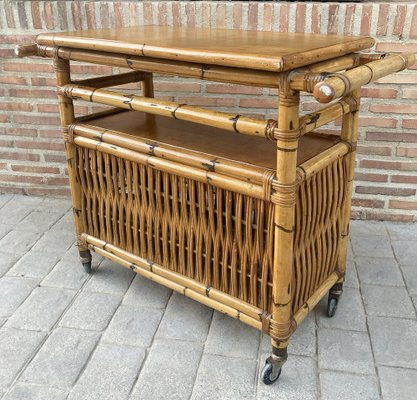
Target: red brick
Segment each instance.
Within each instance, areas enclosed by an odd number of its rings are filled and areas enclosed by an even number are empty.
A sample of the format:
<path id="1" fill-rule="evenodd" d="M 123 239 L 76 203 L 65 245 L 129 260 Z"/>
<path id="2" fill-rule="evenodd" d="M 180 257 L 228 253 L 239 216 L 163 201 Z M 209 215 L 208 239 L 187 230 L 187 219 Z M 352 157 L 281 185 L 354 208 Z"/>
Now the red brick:
<path id="1" fill-rule="evenodd" d="M 39 134 L 40 138 L 62 138 L 62 134 L 61 130 L 57 127 L 56 129 L 43 129 L 39 130 Z"/>
<path id="2" fill-rule="evenodd" d="M 388 19 L 390 5 L 388 4 L 380 4 L 379 7 L 379 13 L 377 27 L 377 32 L 376 32 L 378 36 L 386 36 L 387 33 Z"/>
<path id="3" fill-rule="evenodd" d="M 383 84 L 401 84 L 408 85 L 417 84 L 417 74 L 405 73 L 403 74 L 392 74 L 380 79 L 376 81 L 376 83 Z"/>
<path id="4" fill-rule="evenodd" d="M 417 114 L 417 104 L 372 104 L 368 107 L 371 112 L 386 113 L 409 114 Z M 417 74 L 416 77 L 417 79 Z"/>
<path id="5" fill-rule="evenodd" d="M 288 26 L 289 10 L 289 6 L 288 4 L 280 3 L 281 7 L 280 8 L 280 18 L 279 27 L 280 27 L 279 31 L 282 32 L 288 32 Z"/>
<path id="6" fill-rule="evenodd" d="M 366 194 L 382 195 L 399 196 L 412 196 L 416 194 L 416 189 L 403 188 L 395 187 L 389 187 L 367 186 L 356 186 L 355 193 Z"/>
<path id="7" fill-rule="evenodd" d="M 264 11 L 263 26 L 263 30 L 267 31 L 271 31 L 272 30 L 273 16 L 273 4 L 268 3 L 264 3 L 263 6 Z"/>
<path id="8" fill-rule="evenodd" d="M 373 155 L 390 156 L 392 153 L 392 149 L 389 147 L 379 146 L 375 146 L 359 145 L 357 148 L 358 153 L 361 154 Z"/>
<path id="9" fill-rule="evenodd" d="M 400 42 L 378 42 L 376 45 L 376 49 L 377 51 L 388 52 L 417 52 L 417 42 L 416 44 L 412 43 Z"/>
<path id="10" fill-rule="evenodd" d="M 361 35 L 369 35 L 370 33 L 370 27 L 372 16 L 372 5 L 364 5 L 363 4 L 361 21 L 360 32 Z"/>
<path id="11" fill-rule="evenodd" d="M 13 3 L 9 1 L 4 1 L 3 0 L 2 5 L 4 8 L 6 19 L 7 25 L 8 27 L 13 29 L 16 28 L 12 6 L 13 8 Z"/>
<path id="12" fill-rule="evenodd" d="M 203 98 L 199 97 L 179 97 L 178 100 L 181 103 L 183 103 L 191 105 L 210 106 L 225 107 L 230 107 L 234 106 L 236 100 L 232 99 L 219 97 L 207 97 Z"/>
<path id="13" fill-rule="evenodd" d="M 338 19 L 338 15 L 339 5 L 335 4 L 330 4 L 329 6 L 328 19 L 328 34 L 336 34 L 337 32 Z"/>
<path id="14" fill-rule="evenodd" d="M 344 34 L 346 35 L 348 35 L 352 34 L 353 24 L 353 18 L 355 10 L 355 4 L 347 4 L 346 7 L 344 29 Z"/>
<path id="15" fill-rule="evenodd" d="M 3 58 L 15 58 L 15 54 L 13 49 L 0 49 L 0 57 Z"/>
<path id="16" fill-rule="evenodd" d="M 33 72 L 53 73 L 53 69 L 52 64 L 48 65 L 49 64 L 40 64 L 32 62 L 33 63 L 23 63 L 15 62 L 13 63 L 3 63 L 3 70 L 5 71 L 22 72 L 28 72 L 35 73 Z"/>
<path id="17" fill-rule="evenodd" d="M 195 4 L 193 3 L 187 3 L 185 7 L 186 7 L 186 13 L 187 23 L 187 27 L 194 28 L 196 25 L 196 19 Z"/>
<path id="18" fill-rule="evenodd" d="M 184 83 L 180 82 L 176 83 L 172 82 L 159 81 L 154 83 L 154 87 L 156 91 L 169 92 L 200 92 L 201 90 L 201 84 L 197 83 L 188 83 L 184 82 Z"/>
<path id="19" fill-rule="evenodd" d="M 63 143 L 53 143 L 49 142 L 33 141 L 24 141 L 16 140 L 15 143 L 15 147 L 20 148 L 28 149 L 32 149 L 51 150 L 64 151 L 64 147 Z"/>
<path id="20" fill-rule="evenodd" d="M 123 5 L 119 2 L 114 2 L 113 5 L 114 12 L 115 28 L 117 29 L 121 29 L 119 28 L 123 27 Z"/>
<path id="21" fill-rule="evenodd" d="M 21 77 L 12 76 L 8 75 L 2 75 L 4 76 L 0 76 L 0 83 L 2 84 L 21 85 L 27 85 L 27 81 L 25 78 Z"/>
<path id="22" fill-rule="evenodd" d="M 181 24 L 180 10 L 180 6 L 178 2 L 173 2 L 172 4 L 173 24 L 175 26 L 180 26 Z M 207 4 L 207 9 L 209 17 L 210 15 L 210 11 L 211 5 L 209 4 Z M 150 4 L 150 15 L 152 15 L 152 4 Z M 207 21 L 207 23 L 210 23 L 210 16 Z"/>
<path id="23" fill-rule="evenodd" d="M 167 4 L 164 2 L 159 2 L 158 5 L 158 25 L 167 25 Z"/>
<path id="24" fill-rule="evenodd" d="M 152 4 L 149 2 L 145 2 L 143 3 L 143 7 L 144 19 L 145 25 L 149 25 L 153 23 L 152 18 Z M 174 7 L 174 4 L 173 5 Z"/>
<path id="25" fill-rule="evenodd" d="M 364 127 L 370 127 L 370 126 L 374 127 L 395 128 L 397 125 L 397 119 L 387 118 L 365 117 L 359 117 L 359 126 Z"/>
<path id="26" fill-rule="evenodd" d="M 84 74 L 99 75 L 107 75 L 112 73 L 112 67 L 108 66 L 83 65 L 73 65 L 71 68 L 71 72 L 74 74 L 79 74 L 86 75 Z"/>
<path id="27" fill-rule="evenodd" d="M 42 177 L 37 176 L 17 175 L 1 175 L 0 173 L 0 182 L 8 182 L 30 184 L 28 183 L 36 184 L 40 184 L 44 182 L 44 178 Z"/>
<path id="28" fill-rule="evenodd" d="M 71 2 L 71 6 L 72 18 L 75 31 L 76 30 L 80 30 L 82 29 L 81 16 L 81 12 L 79 2 Z"/>
<path id="29" fill-rule="evenodd" d="M 100 4 L 100 23 L 102 28 L 108 28 L 110 27 L 109 18 L 109 5 L 106 3 L 102 4 Z"/>
<path id="30" fill-rule="evenodd" d="M 412 222 L 414 219 L 412 215 L 395 214 L 379 213 L 368 211 L 366 215 L 366 219 L 371 220 L 385 221 L 400 222 Z"/>
<path id="31" fill-rule="evenodd" d="M 41 77 L 33 77 L 32 76 L 31 81 L 32 86 L 38 86 L 47 87 L 56 86 L 56 79 L 53 77 L 49 78 Z"/>
<path id="32" fill-rule="evenodd" d="M 248 7 L 248 28 L 251 30 L 257 30 L 258 14 L 258 3 L 254 2 L 249 2 Z"/>
<path id="33" fill-rule="evenodd" d="M 50 1 L 44 1 L 44 16 L 45 24 L 46 28 L 51 30 L 55 28 L 54 25 L 54 21 L 51 3 Z"/>
<path id="34" fill-rule="evenodd" d="M 58 104 L 38 104 L 37 106 L 37 110 L 40 112 L 49 113 L 57 113 L 59 110 Z"/>
<path id="35" fill-rule="evenodd" d="M 37 154 L 26 153 L 7 151 L 0 151 L 0 159 L 5 160 L 18 160 L 25 161 L 23 160 L 30 161 L 39 161 L 41 157 Z"/>
<path id="36" fill-rule="evenodd" d="M 367 208 L 383 208 L 384 206 L 384 201 L 380 200 L 373 199 L 369 199 L 353 198 L 352 201 L 352 206 L 362 207 Z"/>
<path id="37" fill-rule="evenodd" d="M 67 11 L 66 2 L 62 1 L 59 1 L 57 5 L 58 7 L 58 15 L 60 27 L 61 30 L 67 30 L 68 28 L 68 22 Z"/>
<path id="38" fill-rule="evenodd" d="M 390 200 L 389 203 L 389 208 L 399 209 L 412 210 L 417 210 L 417 201 L 412 201 L 394 200 Z"/>
<path id="39" fill-rule="evenodd" d="M 11 165 L 11 167 L 12 171 L 19 172 L 33 173 L 42 174 L 59 174 L 59 168 L 55 167 L 40 166 L 30 165 Z"/>
<path id="40" fill-rule="evenodd" d="M 400 183 L 413 184 L 417 184 L 417 176 L 401 175 L 394 175 L 391 177 L 391 181 L 394 183 Z"/>
<path id="41" fill-rule="evenodd" d="M 417 129 L 417 119 L 404 119 L 402 123 L 402 127 L 404 128 L 411 129 Z"/>
<path id="42" fill-rule="evenodd" d="M 417 163 L 406 162 L 394 161 L 372 160 L 362 160 L 359 165 L 363 168 L 377 169 L 392 170 L 415 171 L 417 171 Z"/>
<path id="43" fill-rule="evenodd" d="M 367 98 L 388 98 L 392 99 L 397 97 L 397 95 L 398 91 L 394 89 L 389 89 L 369 88 L 362 88 L 361 91 L 361 96 Z"/>
<path id="44" fill-rule="evenodd" d="M 410 31 L 410 35 L 409 33 L 410 38 L 417 38 L 417 8 L 415 5 L 414 8 L 411 24 Z"/>
<path id="45" fill-rule="evenodd" d="M 311 27 L 312 33 L 314 33 L 319 34 L 321 29 L 321 8 L 320 4 L 313 4 L 312 7 L 312 16 Z M 288 20 L 288 16 L 287 14 L 287 18 Z M 281 9 L 282 11 L 282 6 Z"/>
<path id="46" fill-rule="evenodd" d="M 68 178 L 68 177 L 51 177 L 47 178 L 47 183 L 51 185 L 58 186 L 62 186 L 67 185 L 69 181 Z"/>
<path id="47" fill-rule="evenodd" d="M 206 84 L 206 93 L 213 93 L 236 94 L 245 94 L 258 95 L 262 93 L 262 89 L 260 88 L 248 86 L 239 85 L 217 84 Z"/>
<path id="48" fill-rule="evenodd" d="M 240 107 L 255 108 L 263 108 L 261 109 L 270 108 L 277 108 L 278 104 L 276 99 L 270 99 L 272 100 L 260 98 L 241 98 L 239 104 Z"/>
<path id="49" fill-rule="evenodd" d="M 14 146 L 14 142 L 12 140 L 8 140 L 0 139 L 0 147 L 12 147 Z"/>
<path id="50" fill-rule="evenodd" d="M 60 124 L 60 118 L 58 117 L 48 117 L 44 116 L 28 115 L 15 115 L 14 114 L 13 119 L 15 123 L 27 124 L 36 125 L 54 125 L 56 126 Z"/>
<path id="51" fill-rule="evenodd" d="M 393 25 L 393 34 L 396 35 L 402 35 L 405 22 L 407 7 L 406 5 L 397 5 L 397 11 Z"/>
<path id="52" fill-rule="evenodd" d="M 417 142 L 417 133 L 410 133 L 390 132 L 366 132 L 366 140 L 383 141 L 406 142 Z"/>
<path id="53" fill-rule="evenodd" d="M 217 3 L 216 6 L 216 24 L 217 28 L 222 29 L 226 28 L 226 4 L 222 3 Z M 252 22 L 253 22 L 252 18 L 252 14 L 255 10 L 253 9 L 249 6 L 249 23 L 250 27 L 252 26 Z M 255 19 L 255 25 L 257 22 L 257 15 Z M 257 14 L 257 6 L 256 8 L 256 12 Z M 256 24 L 255 26 L 254 30 L 255 28 L 256 30 Z"/>
<path id="54" fill-rule="evenodd" d="M 85 10 L 87 22 L 87 25 L 88 29 L 93 29 L 96 27 L 95 14 L 95 10 L 94 12 L 95 7 L 94 3 L 90 2 L 86 2 L 85 6 Z"/>
<path id="55" fill-rule="evenodd" d="M 0 130 L 1 134 L 6 135 L 15 136 L 36 137 L 37 135 L 37 130 L 35 129 L 29 129 L 18 127 L 9 127 L 5 128 L 1 128 Z"/>
<path id="56" fill-rule="evenodd" d="M 66 163 L 66 159 L 65 155 L 61 154 L 60 155 L 52 154 L 45 154 L 44 157 L 45 161 L 51 163 L 59 163 L 61 164 Z"/>
<path id="57" fill-rule="evenodd" d="M 5 163 L 0 163 L 0 170 L 4 170 L 5 169 L 7 164 Z"/>
<path id="58" fill-rule="evenodd" d="M 10 96 L 13 97 L 35 98 L 39 99 L 40 98 L 55 98 L 57 97 L 57 93 L 55 89 L 51 90 L 45 89 L 46 90 L 38 89 L 10 89 Z"/>
<path id="59" fill-rule="evenodd" d="M 305 22 L 306 16 L 306 5 L 301 3 L 298 3 L 296 7 L 296 22 L 295 31 L 298 33 L 303 33 L 305 30 L 305 26 L 306 20 Z"/>
<path id="60" fill-rule="evenodd" d="M 388 175 L 372 173 L 369 173 L 355 172 L 355 180 L 358 181 L 380 182 L 388 182 Z"/>
<path id="61" fill-rule="evenodd" d="M 398 147 L 396 153 L 397 156 L 404 157 L 413 157 L 413 158 L 417 157 L 417 147 L 409 148 L 411 147 Z"/>
<path id="62" fill-rule="evenodd" d="M 40 15 L 39 4 L 39 2 L 37 1 L 32 1 L 31 4 L 31 8 L 33 27 L 35 29 L 42 29 L 42 23 Z"/>
<path id="63" fill-rule="evenodd" d="M 9 119 L 8 115 L 0 115 L 0 121 L 1 123 L 8 122 L 9 120 Z"/>
<path id="64" fill-rule="evenodd" d="M 4 102 L 0 102 L 0 110 L 17 111 L 31 111 L 32 109 L 33 108 L 31 104 L 27 103 L 20 103 Z"/>
<path id="65" fill-rule="evenodd" d="M 403 89 L 403 95 L 402 97 L 404 98 L 417 99 L 417 89 Z"/>
<path id="66" fill-rule="evenodd" d="M 0 185 L 0 193 L 9 193 L 20 194 L 24 194 L 24 190 L 22 187 L 18 187 L 10 186 Z"/>
<path id="67" fill-rule="evenodd" d="M 240 29 L 242 25 L 242 5 L 239 3 L 235 3 L 233 9 L 233 28 L 236 29 Z"/>

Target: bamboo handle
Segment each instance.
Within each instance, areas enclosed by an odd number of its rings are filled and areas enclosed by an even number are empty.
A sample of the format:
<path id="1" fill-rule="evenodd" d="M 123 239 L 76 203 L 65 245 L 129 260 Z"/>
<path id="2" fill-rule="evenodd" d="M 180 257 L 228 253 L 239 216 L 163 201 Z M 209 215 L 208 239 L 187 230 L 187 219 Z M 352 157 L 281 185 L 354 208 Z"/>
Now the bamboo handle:
<path id="1" fill-rule="evenodd" d="M 375 61 L 373 61 L 349 70 L 343 73 L 339 73 L 329 74 L 327 78 L 315 85 L 313 93 L 316 100 L 321 103 L 327 103 L 335 99 L 346 95 L 353 90 L 358 89 L 362 86 L 367 84 L 387 75 L 404 70 L 415 63 L 416 57 L 414 53 L 403 53 Z"/>
<path id="2" fill-rule="evenodd" d="M 37 44 L 33 44 L 31 45 L 18 45 L 16 46 L 14 51 L 16 56 L 19 57 L 23 57 L 36 56 L 38 53 L 38 49 Z"/>

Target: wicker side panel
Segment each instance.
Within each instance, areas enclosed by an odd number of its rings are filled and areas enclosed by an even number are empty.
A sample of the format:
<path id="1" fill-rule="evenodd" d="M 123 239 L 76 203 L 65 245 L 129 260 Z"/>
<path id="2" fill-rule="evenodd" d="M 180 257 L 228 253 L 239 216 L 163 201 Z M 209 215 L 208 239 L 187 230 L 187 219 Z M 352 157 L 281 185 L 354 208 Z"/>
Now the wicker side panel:
<path id="1" fill-rule="evenodd" d="M 270 310 L 273 254 L 273 208 L 270 203 L 172 174 L 95 150 L 77 146 L 76 162 L 82 189 L 82 214 L 85 232 L 134 254 L 152 261 L 204 284 L 222 291 L 264 310 Z"/>
<path id="2" fill-rule="evenodd" d="M 321 285 L 329 275 L 337 269 L 337 258 L 341 235 L 341 221 L 342 205 L 346 195 L 347 183 L 346 160 L 343 156 L 308 179 L 300 186 L 297 197 L 296 212 L 294 266 L 293 289 L 293 312 L 295 313 Z"/>

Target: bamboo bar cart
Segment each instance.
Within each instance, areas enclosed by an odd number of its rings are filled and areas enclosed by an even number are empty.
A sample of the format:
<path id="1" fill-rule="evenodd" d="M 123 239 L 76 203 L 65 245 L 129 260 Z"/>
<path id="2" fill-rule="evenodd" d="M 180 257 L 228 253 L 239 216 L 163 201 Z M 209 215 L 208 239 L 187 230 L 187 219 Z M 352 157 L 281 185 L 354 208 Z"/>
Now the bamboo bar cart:
<path id="1" fill-rule="evenodd" d="M 36 44 L 16 47 L 17 56 L 45 56 L 53 60 L 58 88 L 58 100 L 72 196 L 76 235 L 82 264 L 87 272 L 91 271 L 91 250 L 127 268 L 264 332 L 272 338 L 272 352 L 262 371 L 262 381 L 268 385 L 277 380 L 287 356 L 288 341 L 295 328 L 328 292 L 328 317 L 334 316 L 345 276 L 348 233 L 361 87 L 379 78 L 406 68 L 415 62 L 414 54 L 369 54 L 360 52 L 373 46 L 374 40 L 368 37 L 333 36 L 232 30 L 196 29 L 146 26 L 133 28 L 94 30 L 38 35 Z M 222 112 L 154 98 L 153 73 L 278 89 L 278 119 L 262 120 L 230 112 Z M 71 80 L 70 65 L 72 61 L 126 68 L 129 72 L 79 81 Z M 113 106 L 111 110 L 75 119 L 73 99 Z M 300 116 L 300 92 L 312 93 L 318 103 L 331 103 L 315 112 Z M 317 128 L 339 118 L 343 119 L 340 135 L 319 134 Z M 133 95 L 110 87 L 140 81 L 142 92 Z"/>

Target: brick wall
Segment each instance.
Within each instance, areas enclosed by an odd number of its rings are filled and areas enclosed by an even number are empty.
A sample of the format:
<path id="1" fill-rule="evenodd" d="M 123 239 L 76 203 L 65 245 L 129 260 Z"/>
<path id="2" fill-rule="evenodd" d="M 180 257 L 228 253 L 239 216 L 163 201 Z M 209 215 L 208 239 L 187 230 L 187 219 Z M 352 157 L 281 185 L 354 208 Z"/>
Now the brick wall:
<path id="1" fill-rule="evenodd" d="M 0 191 L 42 195 L 68 195 L 68 191 L 62 142 L 60 136 L 51 62 L 41 59 L 16 59 L 13 55 L 14 43 L 30 43 L 36 33 L 40 32 L 142 24 L 161 24 L 303 32 L 371 35 L 377 39 L 376 51 L 417 51 L 417 5 L 410 3 L 344 3 L 202 2 L 144 2 L 134 1 L 112 2 L 62 1 L 0 1 L 0 8 L 0 142 Z M 353 206 L 353 218 L 408 221 L 417 220 L 417 86 L 417 64 L 414 69 L 382 79 L 364 89 L 360 123 L 360 139 Z M 264 117 L 275 117 L 276 91 L 157 76 L 156 87 L 158 96 L 186 103 L 231 110 Z M 108 67 L 77 65 L 75 78 L 111 73 L 112 69 Z M 76 107 L 78 113 L 91 112 L 95 106 L 83 103 Z M 318 106 L 307 96 L 303 103 L 304 112 Z"/>

